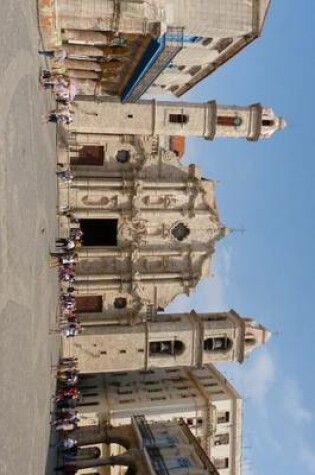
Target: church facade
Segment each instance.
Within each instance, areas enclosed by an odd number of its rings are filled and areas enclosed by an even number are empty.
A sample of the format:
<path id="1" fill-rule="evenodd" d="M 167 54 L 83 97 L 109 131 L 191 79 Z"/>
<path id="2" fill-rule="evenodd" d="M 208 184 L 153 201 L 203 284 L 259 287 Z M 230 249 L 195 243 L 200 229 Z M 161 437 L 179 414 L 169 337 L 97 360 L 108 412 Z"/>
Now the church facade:
<path id="1" fill-rule="evenodd" d="M 179 365 L 188 366 L 201 365 L 206 362 L 243 360 L 243 353 L 236 341 L 244 339 L 243 323 L 231 313 L 224 321 L 221 334 L 217 335 L 217 325 L 211 317 L 192 315 L 161 315 L 166 307 L 177 295 L 191 292 L 202 278 L 210 275 L 210 263 L 217 242 L 229 233 L 229 229 L 221 223 L 215 196 L 215 182 L 204 178 L 196 165 L 184 166 L 180 161 L 186 136 L 202 137 L 208 140 L 216 137 L 243 138 L 252 141 L 268 138 L 285 126 L 284 120 L 275 116 L 272 110 L 257 104 L 246 107 L 216 105 L 215 101 L 203 104 L 144 101 L 134 104 L 122 104 L 117 101 L 107 101 L 100 103 L 81 103 L 76 107 L 75 122 L 70 126 L 68 142 L 59 147 L 59 161 L 70 167 L 74 174 L 73 182 L 60 184 L 59 203 L 61 208 L 68 210 L 67 216 L 60 216 L 60 228 L 65 237 L 69 234 L 69 228 L 78 227 L 83 231 L 82 245 L 76 249 L 78 259 L 75 284 L 77 311 L 83 326 L 83 332 L 70 343 L 71 353 L 79 357 L 81 371 L 88 372 L 148 368 L 153 365 L 160 366 L 172 365 L 175 357 Z M 230 342 L 223 352 L 204 352 L 204 331 L 207 327 L 204 318 L 209 318 L 211 330 L 208 338 L 221 337 Z M 167 342 L 164 346 L 170 352 L 171 360 L 151 354 L 156 341 Z M 130 334 L 138 345 L 128 346 Z M 166 337 L 165 327 L 169 328 L 171 338 Z"/>
<path id="2" fill-rule="evenodd" d="M 70 165 L 76 176 L 70 185 L 60 184 L 60 203 L 68 207 L 78 223 L 70 226 L 79 226 L 83 232 L 82 246 L 77 249 L 78 258 L 75 287 L 77 292 L 77 304 L 79 311 L 99 313 L 90 318 L 102 319 L 105 312 L 114 319 L 117 315 L 126 322 L 135 322 L 145 314 L 154 312 L 158 307 L 164 309 L 178 294 L 191 292 L 202 277 L 209 275 L 210 262 L 217 242 L 230 231 L 221 223 L 215 196 L 215 182 L 202 178 L 200 170 L 194 164 L 188 167 L 181 164 L 171 145 L 172 138 L 168 137 L 163 148 L 157 145 L 157 139 L 141 136 L 110 135 L 103 138 L 98 137 L 98 145 L 88 136 L 82 140 L 86 145 L 69 145 Z M 64 235 L 69 234 L 69 221 L 64 216 L 61 220 Z"/>

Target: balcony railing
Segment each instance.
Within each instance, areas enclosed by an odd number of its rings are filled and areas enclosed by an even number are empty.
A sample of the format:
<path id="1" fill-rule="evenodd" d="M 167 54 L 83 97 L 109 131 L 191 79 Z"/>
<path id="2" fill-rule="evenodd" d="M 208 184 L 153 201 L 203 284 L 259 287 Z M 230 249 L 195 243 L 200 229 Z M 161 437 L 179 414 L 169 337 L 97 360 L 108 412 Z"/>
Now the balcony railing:
<path id="1" fill-rule="evenodd" d="M 166 33 L 158 39 L 158 43 L 154 49 L 151 44 L 152 54 L 148 55 L 144 64 L 139 63 L 139 65 L 131 79 L 124 90 L 121 98 L 122 102 L 136 102 L 147 90 L 161 73 L 178 53 L 183 47 L 183 28 L 175 27 L 169 27 Z"/>
<path id="2" fill-rule="evenodd" d="M 142 437 L 144 447 L 150 459 L 152 465 L 157 475 L 169 475 L 168 469 L 158 447 L 156 446 L 156 442 L 153 434 L 149 425 L 146 420 L 144 416 L 140 415 L 138 416 L 134 416 L 133 418 L 137 425 Z"/>

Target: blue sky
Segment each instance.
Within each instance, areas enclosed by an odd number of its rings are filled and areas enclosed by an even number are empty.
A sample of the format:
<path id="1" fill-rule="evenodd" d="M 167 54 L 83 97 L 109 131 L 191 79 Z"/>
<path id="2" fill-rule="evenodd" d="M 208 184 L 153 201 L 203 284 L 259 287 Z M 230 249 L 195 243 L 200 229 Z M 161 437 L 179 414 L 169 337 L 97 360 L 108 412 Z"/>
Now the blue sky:
<path id="1" fill-rule="evenodd" d="M 314 181 L 315 171 L 314 137 L 315 37 L 314 33 L 315 1 L 273 0 L 262 37 L 221 69 L 184 97 L 188 100 L 205 101 L 215 99 L 220 103 L 246 105 L 258 101 L 271 108 L 288 121 L 288 129 L 269 140 L 253 144 L 240 140 L 217 140 L 211 143 L 195 139 L 188 139 L 185 162 L 200 165 L 205 176 L 220 180 L 217 190 L 218 203 L 223 223 L 231 227 L 245 227 L 245 234 L 235 233 L 218 244 L 214 264 L 215 279 L 202 281 L 191 299 L 180 297 L 171 308 L 194 308 L 200 311 L 234 309 L 244 316 L 252 316 L 273 331 L 278 332 L 263 349 L 257 350 L 244 365 L 231 364 L 221 367 L 244 398 L 244 437 L 243 474 L 253 475 L 302 473 L 315 475 L 315 444 L 313 427 L 315 422 L 315 378 L 313 368 L 315 360 L 313 300 L 315 293 L 314 267 L 315 259 L 315 227 L 314 223 L 315 197 Z"/>

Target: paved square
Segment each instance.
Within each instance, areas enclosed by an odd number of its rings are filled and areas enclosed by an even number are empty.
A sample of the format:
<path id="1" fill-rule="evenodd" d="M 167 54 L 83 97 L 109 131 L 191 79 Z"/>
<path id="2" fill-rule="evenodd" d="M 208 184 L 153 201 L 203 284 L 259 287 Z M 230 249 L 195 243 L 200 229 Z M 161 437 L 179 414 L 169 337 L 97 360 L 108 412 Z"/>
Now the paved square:
<path id="1" fill-rule="evenodd" d="M 42 92 L 38 87 L 39 70 L 43 60 L 37 53 L 40 42 L 37 19 L 36 1 L 16 0 L 12 2 L 5 2 L 0 21 L 1 26 L 0 97 L 1 104 L 0 129 L 1 150 L 0 163 L 0 315 L 1 321 L 0 344 L 0 372 L 1 376 L 0 409 L 1 432 L 0 437 L 0 475 L 19 473 L 27 475 L 41 475 L 45 473 L 46 457 L 49 444 L 49 423 L 50 397 L 54 388 L 54 381 L 50 373 L 51 362 L 56 360 L 59 347 L 59 337 L 49 334 L 49 329 L 55 326 L 57 298 L 57 280 L 56 269 L 51 269 L 48 264 L 49 248 L 53 245 L 56 232 L 56 149 L 55 126 L 42 124 L 41 116 L 50 106 L 51 99 L 47 92 Z"/>

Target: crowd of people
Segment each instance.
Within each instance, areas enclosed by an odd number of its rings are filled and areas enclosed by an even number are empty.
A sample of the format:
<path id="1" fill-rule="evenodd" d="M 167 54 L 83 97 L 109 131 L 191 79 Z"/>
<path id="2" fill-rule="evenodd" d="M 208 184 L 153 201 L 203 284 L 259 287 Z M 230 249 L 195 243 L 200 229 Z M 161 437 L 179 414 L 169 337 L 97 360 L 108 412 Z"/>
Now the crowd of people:
<path id="1" fill-rule="evenodd" d="M 79 389 L 79 371 L 77 357 L 64 357 L 59 360 L 59 364 L 53 368 L 57 381 L 56 393 L 52 398 L 54 405 L 54 409 L 51 414 L 51 426 L 57 435 L 58 461 L 62 460 L 62 464 L 56 467 L 54 471 L 64 474 L 76 474 L 75 464 L 78 448 L 74 433 L 78 426 L 79 419 L 76 407 L 82 398 Z M 57 332 L 68 339 L 76 336 L 83 330 L 77 314 L 77 305 L 75 291 L 76 268 L 78 257 L 77 249 L 81 244 L 83 233 L 78 226 L 78 220 L 73 217 L 67 205 L 59 211 L 69 219 L 70 232 L 68 238 L 57 238 L 54 249 L 51 253 L 50 262 L 50 267 L 58 267 L 58 275 L 61 289 L 59 299 L 60 312 Z M 67 170 L 62 172 L 57 172 L 58 178 L 62 180 L 71 180 L 74 176 Z"/>
<path id="2" fill-rule="evenodd" d="M 68 358 L 61 358 L 58 365 L 55 369 L 56 373 L 57 383 L 56 394 L 52 397 L 54 404 L 54 409 L 51 414 L 51 418 L 50 422 L 51 426 L 57 433 L 57 441 L 56 445 L 58 450 L 58 454 L 62 460 L 62 465 L 56 467 L 55 471 L 65 474 L 75 474 L 76 470 L 75 465 L 68 463 L 76 460 L 76 456 L 78 451 L 78 445 L 77 441 L 73 435 L 73 433 L 78 426 L 79 419 L 78 412 L 76 408 L 81 396 L 78 386 L 79 380 L 79 371 L 76 357 L 70 357 Z"/>
<path id="3" fill-rule="evenodd" d="M 38 53 L 50 59 L 51 63 L 51 69 L 42 69 L 40 79 L 40 85 L 44 90 L 48 90 L 52 92 L 58 104 L 57 108 L 53 109 L 43 116 L 43 122 L 62 123 L 68 125 L 73 122 L 72 111 L 70 111 L 70 104 L 74 99 L 77 93 L 77 88 L 75 79 L 69 76 L 69 72 L 63 61 L 67 58 L 67 54 L 66 50 L 60 49 L 55 50 L 46 50 L 38 51 Z"/>
<path id="4" fill-rule="evenodd" d="M 70 233 L 69 238 L 60 238 L 56 240 L 56 249 L 51 254 L 50 267 L 58 267 L 58 274 L 61 289 L 61 293 L 59 298 L 60 302 L 60 314 L 58 331 L 67 338 L 77 336 L 82 330 L 77 314 L 75 291 L 76 268 L 78 256 L 77 252 L 75 252 L 77 247 L 81 246 L 81 241 L 83 234 L 80 228 L 76 227 L 70 228 Z"/>
<path id="5" fill-rule="evenodd" d="M 58 464 L 54 471 L 66 474 L 75 474 L 77 470 L 75 464 L 78 452 L 78 444 L 74 435 L 79 423 L 77 405 L 81 399 L 81 394 L 79 390 L 79 371 L 77 358 L 68 356 L 60 359 L 57 366 L 52 368 L 57 380 L 56 392 L 52 397 L 53 408 L 50 423 L 52 429 L 56 434 L 56 444 L 58 455 Z M 83 233 L 79 227 L 78 221 L 72 214 L 68 204 L 60 207 L 60 215 L 68 217 L 70 230 L 68 237 L 56 239 L 55 248 L 50 254 L 50 267 L 58 267 L 58 275 L 60 286 L 59 306 L 60 310 L 57 328 L 53 332 L 60 333 L 63 337 L 70 338 L 76 336 L 83 330 L 77 314 L 77 303 L 75 293 L 76 268 L 78 257 L 77 248 L 81 246 Z M 39 54 L 49 59 L 50 69 L 42 69 L 40 77 L 40 86 L 43 90 L 51 92 L 54 96 L 57 104 L 56 108 L 49 111 L 43 118 L 43 122 L 59 123 L 68 125 L 73 122 L 72 112 L 70 106 L 77 93 L 77 89 L 75 79 L 70 77 L 65 62 L 67 55 L 66 49 L 37 51 Z M 56 173 L 59 183 L 71 183 L 74 178 L 73 172 L 69 169 L 64 169 L 63 164 L 58 164 Z"/>

